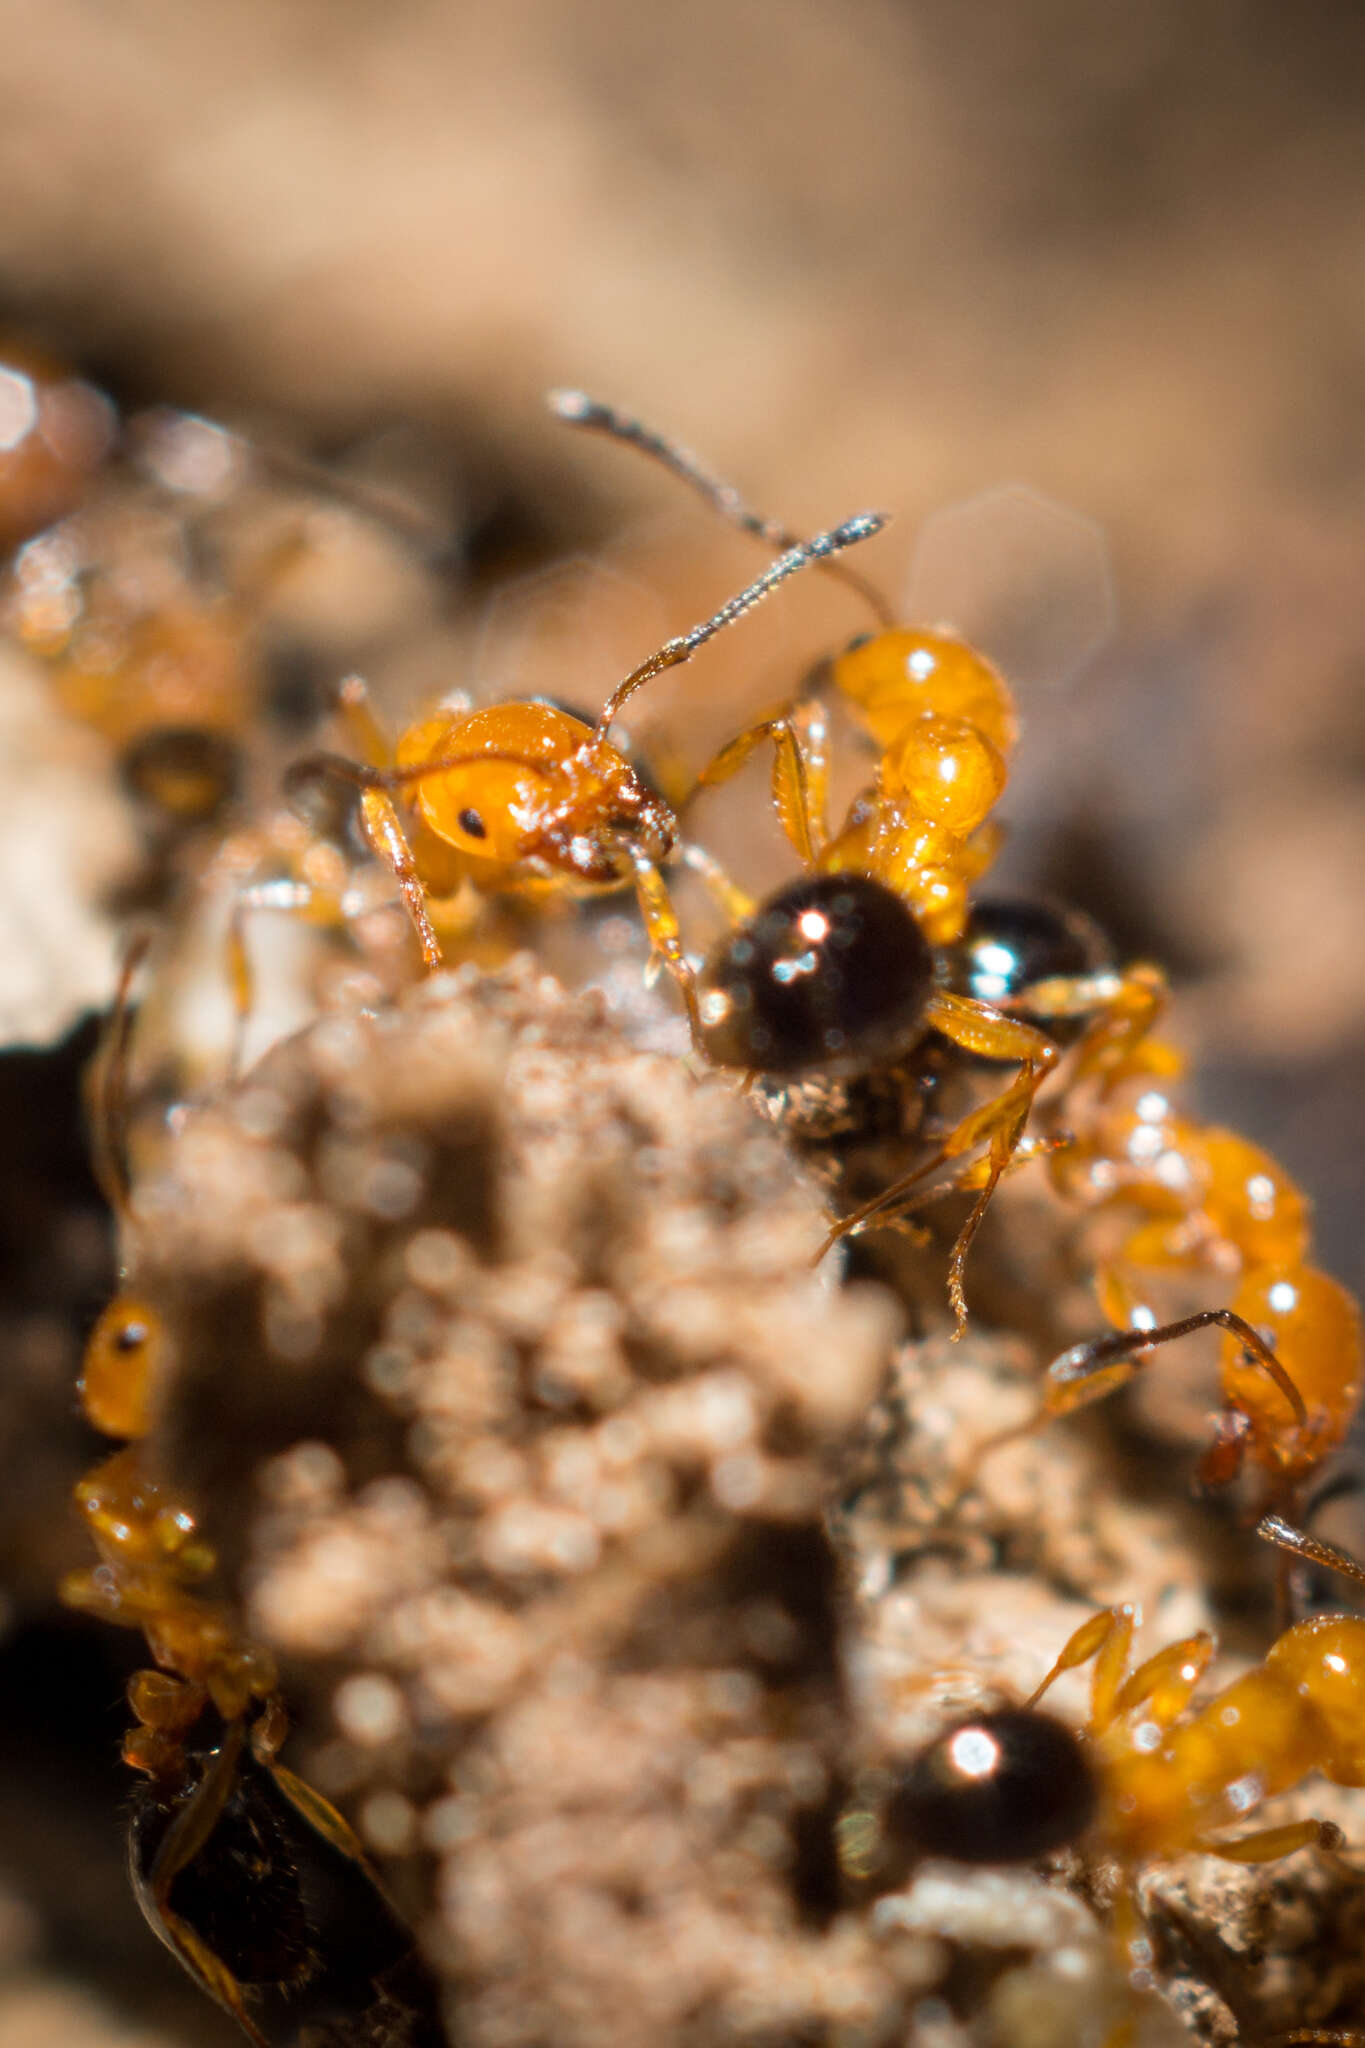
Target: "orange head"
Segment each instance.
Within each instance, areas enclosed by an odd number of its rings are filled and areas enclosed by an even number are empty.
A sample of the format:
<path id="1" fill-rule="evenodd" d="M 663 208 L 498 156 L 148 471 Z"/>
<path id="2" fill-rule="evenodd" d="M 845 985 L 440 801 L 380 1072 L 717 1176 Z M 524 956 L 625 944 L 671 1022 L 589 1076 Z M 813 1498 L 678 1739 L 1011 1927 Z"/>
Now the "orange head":
<path id="1" fill-rule="evenodd" d="M 677 828 L 669 807 L 643 784 L 622 753 L 591 726 L 549 704 L 513 702 L 468 713 L 439 712 L 410 729 L 398 744 L 396 760 L 422 821 L 439 839 L 476 861 L 502 868 L 530 864 L 592 884 L 621 880 L 633 847 L 657 861 L 673 849 Z"/>

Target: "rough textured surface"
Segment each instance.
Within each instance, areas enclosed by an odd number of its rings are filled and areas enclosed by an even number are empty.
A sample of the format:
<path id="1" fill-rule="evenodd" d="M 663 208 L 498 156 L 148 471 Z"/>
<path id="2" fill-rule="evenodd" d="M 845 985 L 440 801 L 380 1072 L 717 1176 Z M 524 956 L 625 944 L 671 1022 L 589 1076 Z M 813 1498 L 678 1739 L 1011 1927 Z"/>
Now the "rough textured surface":
<path id="1" fill-rule="evenodd" d="M 875 1810 L 887 1765 L 962 1708 L 1026 1696 L 1087 1610 L 1124 1597 L 1144 1603 L 1148 1648 L 1207 1624 L 1245 1593 L 1237 1543 L 1215 1539 L 1169 1449 L 1154 1476 L 1104 1415 L 1020 1441 L 973 1471 L 973 1446 L 1032 1407 L 1030 1351 L 997 1338 L 903 1346 L 882 1380 L 895 1311 L 878 1290 L 833 1291 L 806 1263 L 820 1235 L 819 1203 L 728 1085 L 643 1053 L 525 963 L 491 979 L 462 970 L 375 1017 L 334 1017 L 275 1050 L 235 1092 L 185 1118 L 136 1200 L 135 1278 L 169 1317 L 177 1361 L 155 1452 L 195 1492 L 252 1628 L 281 1654 L 299 1714 L 294 1760 L 350 1813 L 419 1928 L 467 2042 L 591 2047 L 807 2038 L 951 2044 L 1096 2043 L 1127 2009 L 1103 1925 L 1108 1875 L 1064 1855 L 1048 1871 L 974 1872 L 930 1862 L 883 1896 L 839 1873 L 838 1814 Z M 1361 1888 L 1339 1868 L 1307 1855 L 1263 1872 L 1154 1867 L 1143 1882 L 1168 1995 L 1209 2040 L 1342 2011 L 1359 1992 Z M 1139 2015 L 1142 2041 L 1174 2040 L 1172 2013 L 1157 2003 Z M 1359 1796 L 1332 1794 L 1332 1814 L 1360 1838 Z M 1062 1712 L 1083 1711 L 1083 1679 L 1057 1687 Z"/>
<path id="2" fill-rule="evenodd" d="M 841 1999 L 887 2022 L 911 1965 L 856 1923 L 836 1925 L 831 1823 L 850 1741 L 836 1564 L 821 1519 L 833 1469 L 879 1384 L 895 1313 L 884 1295 L 838 1292 L 808 1264 L 821 1235 L 819 1204 L 728 1086 L 631 1047 L 525 965 L 502 979 L 436 982 L 377 1019 L 335 1019 L 278 1049 L 235 1096 L 187 1121 L 137 1203 L 138 1281 L 169 1314 L 179 1364 L 157 1450 L 196 1490 L 248 1596 L 248 1614 L 306 1696 L 304 1761 L 412 1890 L 471 2041 L 751 2038 L 834 2017 Z"/>

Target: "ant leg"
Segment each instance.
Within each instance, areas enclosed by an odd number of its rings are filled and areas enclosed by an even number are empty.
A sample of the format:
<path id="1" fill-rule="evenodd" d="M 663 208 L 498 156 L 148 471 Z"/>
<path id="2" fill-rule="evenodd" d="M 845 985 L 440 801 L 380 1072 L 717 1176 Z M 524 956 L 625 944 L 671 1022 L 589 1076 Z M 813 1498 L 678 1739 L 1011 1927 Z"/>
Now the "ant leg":
<path id="1" fill-rule="evenodd" d="M 960 1048 L 989 1058 L 1021 1061 L 1020 1071 L 1001 1093 L 960 1120 L 932 1156 L 884 1191 L 837 1221 L 821 1248 L 820 1256 L 842 1237 L 888 1220 L 906 1206 L 906 1196 L 940 1167 L 985 1144 L 985 1162 L 950 1181 L 949 1187 L 980 1185 L 980 1192 L 956 1239 L 949 1261 L 948 1290 L 958 1338 L 966 1331 L 967 1315 L 963 1282 L 967 1255 L 997 1186 L 1018 1151 L 1037 1092 L 1061 1056 L 1058 1047 L 1035 1027 L 1006 1017 L 986 1005 L 939 990 L 927 1004 L 925 1020 Z"/>
<path id="2" fill-rule="evenodd" d="M 1130 1603 L 1119 1607 L 1102 1609 L 1082 1623 L 1068 1640 L 1047 1675 L 1024 1704 L 1033 1708 L 1062 1674 L 1095 1660 L 1091 1691 L 1090 1730 L 1097 1733 L 1112 1721 L 1127 1666 L 1135 1625 L 1135 1609 Z"/>
<path id="3" fill-rule="evenodd" d="M 686 1009 L 694 1050 L 702 1050 L 702 1036 L 693 969 L 683 949 L 678 920 L 663 876 L 657 864 L 638 849 L 630 847 L 629 851 L 640 909 L 651 944 L 678 985 Z"/>
<path id="4" fill-rule="evenodd" d="M 307 915 L 313 924 L 332 929 L 343 929 L 347 921 L 342 899 L 305 881 L 285 876 L 239 888 L 233 896 L 225 942 L 228 978 L 233 1008 L 233 1030 L 228 1078 L 236 1080 L 241 1070 L 246 1033 L 254 1003 L 255 981 L 246 940 L 246 919 L 249 912 L 264 909 Z"/>
<path id="5" fill-rule="evenodd" d="M 352 748 L 367 765 L 383 769 L 393 766 L 394 754 L 392 744 L 373 710 L 367 686 L 359 674 L 350 674 L 338 685 L 334 709 Z"/>
<path id="6" fill-rule="evenodd" d="M 1289 2044 L 1325 2044 L 1325 2048 L 1365 2048 L 1365 2033 L 1351 2029 L 1296 2029 L 1273 2036 L 1273 2048 L 1289 2048 Z"/>
<path id="7" fill-rule="evenodd" d="M 828 784 L 827 713 L 817 698 L 799 709 L 759 723 L 741 733 L 716 755 L 698 777 L 699 786 L 715 786 L 732 778 L 762 743 L 770 739 L 775 749 L 772 776 L 773 801 L 784 832 L 805 865 L 814 867 L 828 840 L 826 805 Z"/>
<path id="8" fill-rule="evenodd" d="M 1162 1729 L 1172 1726 L 1183 1712 L 1217 1651 L 1214 1637 L 1205 1631 L 1165 1647 L 1128 1674 L 1127 1669 L 1135 1626 L 1135 1609 L 1127 1605 L 1101 1611 L 1081 1624 L 1027 1704 L 1033 1707 L 1060 1674 L 1094 1659 L 1089 1728 L 1099 1734 L 1119 1716 L 1143 1705 L 1149 1718 Z"/>
<path id="9" fill-rule="evenodd" d="M 1263 1829 L 1229 1841 L 1221 1841 L 1206 1837 L 1196 1838 L 1191 1845 L 1194 1852 L 1237 1863 L 1254 1864 L 1278 1860 L 1310 1845 L 1326 1852 L 1338 1851 L 1345 1843 L 1345 1835 L 1335 1823 L 1309 1819 L 1301 1822 Z M 1310 2035 L 1302 2038 L 1336 2038 Z"/>
<path id="10" fill-rule="evenodd" d="M 1307 1561 L 1333 1570 L 1360 1584 L 1365 1583 L 1365 1565 L 1336 1546 L 1295 1528 L 1276 1513 L 1270 1512 L 1263 1515 L 1256 1525 L 1255 1534 L 1280 1548 Z"/>
<path id="11" fill-rule="evenodd" d="M 1260 1332 L 1230 1309 L 1204 1310 L 1152 1329 L 1131 1328 L 1075 1345 L 1052 1362 L 1045 1377 L 1044 1413 L 1050 1417 L 1067 1414 L 1105 1396 L 1134 1377 L 1150 1361 L 1148 1354 L 1160 1346 L 1207 1327 L 1219 1327 L 1240 1340 L 1248 1365 L 1265 1373 L 1286 1400 L 1300 1429 L 1308 1426 L 1308 1411 L 1298 1388 Z M 1225 1475 L 1220 1466 L 1215 1476 L 1221 1480 Z"/>
<path id="12" fill-rule="evenodd" d="M 1173 1726 L 1187 1706 L 1216 1653 L 1216 1639 L 1205 1630 L 1167 1646 L 1143 1662 L 1122 1684 L 1112 1706 L 1116 1717 L 1142 1704 L 1147 1710 L 1147 1718 L 1163 1729 Z"/>
<path id="13" fill-rule="evenodd" d="M 308 781 L 328 777 L 343 779 L 359 790 L 361 816 L 365 835 L 374 852 L 389 867 L 395 878 L 403 904 L 417 936 L 426 969 L 434 973 L 444 967 L 444 957 L 427 910 L 425 891 L 399 813 L 384 784 L 392 778 L 387 770 L 361 767 L 343 757 L 320 752 L 295 763 L 286 774 L 286 790 L 299 787 Z M 442 763 L 425 766 L 419 773 L 437 772 Z"/>
<path id="14" fill-rule="evenodd" d="M 689 842 L 681 849 L 681 862 L 697 874 L 731 922 L 736 925 L 743 923 L 753 914 L 757 906 L 754 897 L 735 883 L 712 855 L 694 842 Z"/>
<path id="15" fill-rule="evenodd" d="M 269 1768 L 280 1790 L 311 1828 L 350 1859 L 368 1870 L 370 1864 L 362 1843 L 338 1811 L 318 1792 L 282 1765 L 273 1762 Z"/>
<path id="16" fill-rule="evenodd" d="M 205 1991 L 237 2021 L 257 2048 L 270 2047 L 246 2010 L 241 1988 L 234 1976 L 188 1924 L 173 1912 L 168 1902 L 175 1880 L 209 1841 L 230 1795 L 242 1749 L 243 1731 L 240 1722 L 229 1729 L 202 1781 L 171 1823 L 154 1856 L 145 1886 L 151 1899 L 143 1905 L 154 1929 Z"/>
<path id="17" fill-rule="evenodd" d="M 1056 979 L 1027 990 L 1028 1008 L 1037 1014 L 1064 1017 L 1093 1009 L 1097 997 L 1103 1007 L 1072 1050 L 1071 1085 L 1094 1076 L 1100 1079 L 1105 1093 L 1137 1073 L 1168 1080 L 1183 1072 L 1184 1060 L 1176 1050 L 1151 1036 L 1169 1001 L 1169 986 L 1160 968 L 1148 963 L 1135 963 L 1118 974 Z"/>

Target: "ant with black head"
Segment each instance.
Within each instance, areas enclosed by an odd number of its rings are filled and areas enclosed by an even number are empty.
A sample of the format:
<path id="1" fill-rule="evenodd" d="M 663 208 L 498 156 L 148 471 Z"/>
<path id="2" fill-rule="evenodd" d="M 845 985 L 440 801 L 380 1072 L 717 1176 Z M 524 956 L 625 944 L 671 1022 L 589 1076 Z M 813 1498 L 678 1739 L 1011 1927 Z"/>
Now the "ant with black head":
<path id="1" fill-rule="evenodd" d="M 1345 1844 L 1336 1824 L 1311 1818 L 1230 1834 L 1267 1799 L 1294 1789 L 1315 1770 L 1337 1786 L 1365 1787 L 1365 1618 L 1333 1614 L 1302 1621 L 1281 1633 L 1258 1665 L 1196 1704 L 1195 1696 L 1216 1655 L 1217 1643 L 1207 1631 L 1176 1641 L 1130 1669 L 1138 1612 L 1123 1605 L 1101 1610 L 1077 1627 L 1027 1702 L 965 1715 L 912 1755 L 887 1762 L 885 1790 L 872 1814 L 851 1810 L 841 1831 L 849 1877 L 888 1888 L 901 1886 L 921 1859 L 935 1857 L 982 1866 L 1028 1864 L 1067 1849 L 1119 1876 L 1112 1929 L 1134 1990 L 1155 1984 L 1155 1951 L 1139 1905 L 1138 1884 L 1148 1865 L 1193 1853 L 1251 1866 L 1272 1862 L 1308 1847 L 1333 1854 Z M 1039 1705 L 1058 1677 L 1091 1664 L 1089 1711 L 1080 1733 Z M 1315 1561 L 1341 1566 L 1341 1555 L 1269 1517 L 1259 1533 Z M 1360 2032 L 1305 2029 L 1278 2038 L 1360 2048 Z M 1358 1580 L 1365 1572 L 1343 1560 Z"/>
<path id="2" fill-rule="evenodd" d="M 1056 1141 L 1025 1136 L 1036 1095 L 1071 1041 L 1083 1063 L 1103 1044 L 1142 1035 L 1164 1002 L 1165 981 L 1154 967 L 1120 968 L 1089 921 L 1041 903 L 969 900 L 999 845 L 991 814 L 1005 786 L 1018 723 L 1008 684 L 984 657 L 949 630 L 897 625 L 876 589 L 838 563 L 834 573 L 873 609 L 877 628 L 816 669 L 791 704 L 745 729 L 701 773 L 702 785 L 726 781 L 761 744 L 773 745 L 773 799 L 780 824 L 808 872 L 756 905 L 729 885 L 720 897 L 735 925 L 711 950 L 698 977 L 702 1048 L 715 1064 L 755 1075 L 788 1135 L 850 1171 L 838 1155 L 870 1146 L 871 1195 L 839 1186 L 840 1215 L 827 1242 L 898 1221 L 926 1200 L 955 1189 L 976 1196 L 951 1252 L 947 1283 L 958 1336 L 967 1323 L 963 1279 L 968 1251 L 1003 1172 Z M 772 546 L 792 540 L 787 528 L 757 513 L 687 450 L 580 391 L 550 398 L 559 419 L 642 451 L 700 494 L 721 517 Z M 825 818 L 829 774 L 827 685 L 879 750 L 874 780 L 855 798 L 843 827 L 831 837 Z M 1011 1082 L 943 1120 L 932 1113 L 958 1082 L 980 1083 L 983 1060 L 1018 1065 Z"/>

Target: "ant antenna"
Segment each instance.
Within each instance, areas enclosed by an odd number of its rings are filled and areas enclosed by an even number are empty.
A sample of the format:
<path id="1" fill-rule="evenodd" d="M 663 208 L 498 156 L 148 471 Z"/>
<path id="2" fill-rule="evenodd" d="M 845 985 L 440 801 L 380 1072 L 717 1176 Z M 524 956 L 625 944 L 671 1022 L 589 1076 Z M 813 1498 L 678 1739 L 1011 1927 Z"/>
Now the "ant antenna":
<path id="1" fill-rule="evenodd" d="M 131 1184 L 127 1156 L 128 1098 L 127 1082 L 128 1058 L 134 1013 L 130 998 L 131 985 L 151 945 L 150 934 L 144 932 L 131 938 L 125 948 L 112 1005 L 90 1071 L 90 1100 L 92 1163 L 98 1185 L 113 1213 L 122 1220 L 127 1217 Z"/>
<path id="2" fill-rule="evenodd" d="M 1255 1533 L 1263 1539 L 1309 1562 L 1335 1571 L 1361 1584 L 1365 1584 L 1365 1565 L 1337 1547 L 1295 1528 L 1276 1513 L 1271 1512 L 1264 1515 L 1256 1525 Z"/>
<path id="3" fill-rule="evenodd" d="M 782 551 L 799 545 L 799 536 L 749 507 L 734 486 L 712 474 L 692 451 L 580 390 L 564 389 L 547 393 L 547 403 L 553 415 L 566 424 L 601 434 L 644 453 L 699 493 L 713 510 L 730 523 Z M 825 569 L 868 604 L 883 627 L 891 627 L 895 622 L 884 597 L 874 586 L 844 564 L 827 562 Z"/>
<path id="4" fill-rule="evenodd" d="M 712 617 L 669 641 L 617 684 L 603 708 L 595 728 L 599 736 L 605 734 L 629 697 L 657 674 L 689 660 L 700 647 L 763 600 L 786 579 L 807 566 L 824 562 L 844 549 L 876 535 L 886 523 L 888 515 L 870 512 L 856 515 L 835 528 L 791 545 L 760 577 L 727 601 Z"/>

